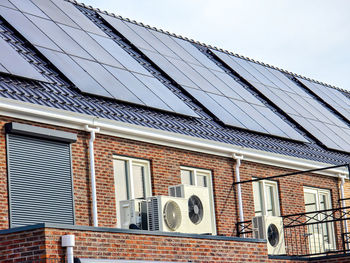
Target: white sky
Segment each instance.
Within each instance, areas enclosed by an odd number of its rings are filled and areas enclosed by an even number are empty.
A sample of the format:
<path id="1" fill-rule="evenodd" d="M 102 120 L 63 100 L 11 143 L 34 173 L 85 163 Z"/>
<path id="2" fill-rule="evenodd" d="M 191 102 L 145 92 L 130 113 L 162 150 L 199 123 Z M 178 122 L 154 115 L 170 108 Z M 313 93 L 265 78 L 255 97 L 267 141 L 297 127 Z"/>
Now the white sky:
<path id="1" fill-rule="evenodd" d="M 350 90 L 350 0 L 195 0 L 79 0 L 87 4 L 158 28 L 243 55 L 296 73 L 346 89 Z"/>

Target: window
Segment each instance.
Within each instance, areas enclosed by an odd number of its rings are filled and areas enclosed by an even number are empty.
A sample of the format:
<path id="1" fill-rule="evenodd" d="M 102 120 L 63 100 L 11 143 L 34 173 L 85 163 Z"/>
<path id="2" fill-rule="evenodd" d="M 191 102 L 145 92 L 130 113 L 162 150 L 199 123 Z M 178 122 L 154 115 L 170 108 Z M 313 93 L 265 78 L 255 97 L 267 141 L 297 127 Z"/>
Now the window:
<path id="1" fill-rule="evenodd" d="M 335 237 L 334 228 L 332 223 L 316 223 L 321 221 L 325 219 L 332 214 L 331 210 L 330 212 L 317 213 L 313 214 L 313 213 L 307 215 L 312 218 L 308 222 L 313 224 L 308 225 L 309 243 L 309 248 L 312 253 L 321 253 L 325 251 L 332 250 L 335 246 Z M 306 212 L 315 212 L 330 209 L 332 208 L 331 201 L 331 194 L 329 190 L 325 189 L 314 188 L 308 187 L 304 187 L 304 194 L 305 208 Z"/>
<path id="2" fill-rule="evenodd" d="M 263 181 L 259 181 L 253 182 L 254 205 L 255 211 L 255 216 L 267 215 L 274 216 L 279 216 L 280 214 L 279 204 L 278 191 L 278 187 L 277 182 L 266 180 L 261 180 Z"/>
<path id="3" fill-rule="evenodd" d="M 202 171 L 197 169 L 183 168 L 181 170 L 181 183 L 184 184 L 200 186 L 204 187 L 208 187 L 208 177 L 210 177 L 210 172 L 208 171 Z"/>
<path id="4" fill-rule="evenodd" d="M 211 171 L 207 170 L 188 167 L 181 167 L 181 183 L 184 184 L 207 187 L 209 191 L 209 196 L 208 196 L 210 203 L 210 212 L 212 216 L 212 219 L 213 233 L 215 236 L 216 232 L 215 212 L 214 205 L 214 200 L 212 182 L 212 176 Z"/>
<path id="5" fill-rule="evenodd" d="M 136 159 L 126 157 L 116 156 L 114 160 L 114 167 L 115 189 L 116 195 L 117 217 L 117 226 L 120 227 L 120 201 L 133 199 L 140 198 L 144 198 L 148 197 L 152 195 L 150 173 L 150 168 L 149 161 L 146 160 Z"/>

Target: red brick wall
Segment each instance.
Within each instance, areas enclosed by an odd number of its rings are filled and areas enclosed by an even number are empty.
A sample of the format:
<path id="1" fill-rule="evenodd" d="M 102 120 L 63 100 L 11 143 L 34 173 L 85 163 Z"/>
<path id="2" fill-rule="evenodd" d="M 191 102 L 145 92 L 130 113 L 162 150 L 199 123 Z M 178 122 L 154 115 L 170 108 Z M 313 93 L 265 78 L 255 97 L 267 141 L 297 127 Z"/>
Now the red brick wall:
<path id="1" fill-rule="evenodd" d="M 148 260 L 161 261 L 173 261 L 212 262 L 245 262 L 249 261 L 256 262 L 267 262 L 267 258 L 266 243 L 257 243 L 233 241 L 225 241 L 202 239 L 176 237 L 156 236 L 147 235 L 114 233 L 104 232 L 103 233 L 88 231 L 69 231 L 54 229 L 46 229 L 47 257 L 64 257 L 64 252 L 60 245 L 60 236 L 67 234 L 74 234 L 76 238 L 76 246 L 73 251 L 76 257 L 90 258 Z"/>
<path id="2" fill-rule="evenodd" d="M 5 263 L 16 262 L 20 262 L 45 258 L 45 236 L 44 229 L 38 229 L 34 230 L 25 232 L 20 232 L 0 235 L 0 262 Z"/>
<path id="3" fill-rule="evenodd" d="M 151 175 L 154 195 L 167 194 L 169 185 L 175 185 L 180 183 L 180 166 L 189 166 L 212 170 L 216 213 L 217 231 L 219 235 L 235 236 L 235 224 L 238 220 L 238 211 L 235 190 L 230 187 L 234 181 L 234 169 L 235 161 L 232 159 L 140 142 L 97 134 L 95 144 L 96 175 L 99 224 L 104 227 L 116 227 L 115 196 L 113 166 L 113 155 L 117 154 L 146 159 L 151 161 Z M 47 125 L 38 124 L 2 117 L 0 121 L 1 132 L 0 137 L 0 156 L 1 160 L 0 173 L 0 229 L 8 228 L 7 178 L 6 169 L 6 160 L 4 124 L 11 121 L 16 121 L 34 125 L 77 133 L 78 141 L 72 145 L 75 209 L 77 225 L 92 225 L 91 214 L 91 201 L 89 171 L 88 146 L 89 134 L 85 132 Z M 282 214 L 288 214 L 300 212 L 304 212 L 303 186 L 311 186 L 331 189 L 333 204 L 336 207 L 338 196 L 337 179 L 325 176 L 313 175 L 299 175 L 278 179 L 281 209 Z M 252 177 L 267 177 L 293 171 L 272 166 L 249 162 L 243 160 L 241 167 L 241 179 L 246 180 Z M 122 237 L 122 234 L 102 234 L 92 234 L 97 238 L 106 238 L 106 241 L 117 237 L 124 246 L 125 253 L 131 254 L 134 247 L 132 240 L 139 245 L 141 235 Z M 250 183 L 242 185 L 245 220 L 251 219 L 254 214 L 252 187 Z M 165 253 L 169 252 L 168 248 L 163 250 L 157 247 L 167 246 L 164 242 L 167 238 L 152 237 L 147 236 L 148 242 L 142 245 L 142 255 L 146 254 L 148 250 L 159 250 Z M 236 257 L 249 257 L 252 248 L 248 247 L 240 248 L 239 244 L 232 248 L 228 248 L 226 243 L 218 243 L 230 250 L 225 252 L 230 257 L 234 257 L 230 251 L 235 251 Z M 77 252 L 86 257 L 89 251 L 95 251 L 96 247 L 89 247 L 82 242 Z M 173 245 L 182 248 L 181 242 L 189 243 L 181 239 L 175 239 Z M 222 248 L 216 248 L 217 253 L 223 255 Z M 90 237 L 87 232 L 78 234 L 82 239 L 86 234 Z M 107 247 L 108 252 L 113 254 L 113 248 Z M 214 247 L 217 241 L 210 241 Z M 56 243 L 57 253 L 61 253 Z M 98 247 L 103 246 L 103 241 Z M 203 248 L 204 252 L 209 248 Z M 117 249 L 120 253 L 124 252 Z"/>
<path id="4" fill-rule="evenodd" d="M 189 166 L 212 170 L 217 226 L 218 234 L 231 236 L 235 234 L 235 223 L 238 219 L 235 189 L 230 189 L 234 179 L 234 167 L 235 163 L 233 159 L 215 156 L 146 143 L 97 134 L 95 142 L 95 157 L 97 192 L 99 224 L 105 227 L 116 227 L 115 193 L 113 169 L 113 155 L 118 154 L 150 160 L 151 166 L 152 189 L 154 195 L 168 194 L 168 186 L 180 184 L 180 166 Z M 91 200 L 89 170 L 88 147 L 89 133 L 46 125 L 24 122 L 25 123 L 77 133 L 78 141 L 72 145 L 75 208 L 77 225 L 92 225 L 91 216 Z M 298 175 L 279 179 L 279 189 L 281 209 L 281 214 L 288 214 L 300 212 L 304 212 L 303 187 L 305 185 L 330 189 L 332 193 L 333 204 L 335 205 L 338 198 L 337 179 L 325 176 L 311 175 Z M 0 228 L 8 228 L 8 218 L 6 161 L 4 124 L 11 121 L 22 121 L 9 118 L 0 118 L 1 131 L 0 144 L 0 157 L 2 161 L 0 168 Z M 291 170 L 279 168 L 272 166 L 249 162 L 243 160 L 241 167 L 241 179 L 245 180 L 253 177 L 266 177 L 291 172 Z M 252 185 L 250 183 L 242 185 L 243 199 L 246 220 L 251 219 L 254 214 L 254 208 L 252 190 Z"/>
<path id="5" fill-rule="evenodd" d="M 74 256 L 83 258 L 110 259 L 150 260 L 155 261 L 194 262 L 259 262 L 282 263 L 293 263 L 309 261 L 310 260 L 300 261 L 277 259 L 268 259 L 265 243 L 246 242 L 230 240 L 221 240 L 199 239 L 183 237 L 172 237 L 121 233 L 72 230 L 49 228 L 38 229 L 6 234 L 0 234 L 0 263 L 11 263 L 35 260 L 42 263 L 50 259 L 65 260 L 65 249 L 61 247 L 61 236 L 68 234 L 75 234 L 75 239 Z M 339 257 L 334 259 L 329 258 L 322 260 L 312 260 L 312 262 L 350 262 L 349 257 Z"/>
<path id="6" fill-rule="evenodd" d="M 221 240 L 196 239 L 192 238 L 159 236 L 103 232 L 53 229 L 51 228 L 39 229 L 7 234 L 0 234 L 0 263 L 11 263 L 35 260 L 34 262 L 52 262 L 48 259 L 65 260 L 65 249 L 61 247 L 61 235 L 74 234 L 76 242 L 74 249 L 74 256 L 84 258 L 107 259 L 133 259 L 158 261 L 193 262 L 258 262 L 291 263 L 294 261 L 282 260 L 269 260 L 266 253 L 266 244 L 262 243 Z"/>

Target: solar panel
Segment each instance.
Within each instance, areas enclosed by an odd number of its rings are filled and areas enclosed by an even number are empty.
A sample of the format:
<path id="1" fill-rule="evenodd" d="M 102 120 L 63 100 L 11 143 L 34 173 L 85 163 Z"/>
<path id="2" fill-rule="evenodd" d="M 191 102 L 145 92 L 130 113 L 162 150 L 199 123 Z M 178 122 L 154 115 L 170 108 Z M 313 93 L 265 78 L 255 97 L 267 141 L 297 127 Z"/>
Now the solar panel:
<path id="1" fill-rule="evenodd" d="M 95 61 L 97 61 L 104 64 L 111 65 L 111 66 L 123 68 L 123 66 L 109 53 L 87 33 L 81 30 L 67 26 L 63 25 L 59 26 L 77 43 L 79 43 L 82 48 L 87 51 L 87 53 L 93 57 Z M 103 38 L 103 37 L 98 36 L 98 37 Z"/>
<path id="2" fill-rule="evenodd" d="M 30 79 L 48 82 L 48 80 L 46 79 L 31 65 L 13 48 L 6 41 L 0 37 L 0 48 L 1 52 L 0 61 L 0 66 L 1 64 L 0 71 L 6 73 L 17 76 Z"/>
<path id="3" fill-rule="evenodd" d="M 94 94 L 106 97 L 112 97 L 97 81 L 84 71 L 84 69 L 79 66 L 71 57 L 63 53 L 44 48 L 37 47 L 40 52 L 72 82 L 75 86 L 80 87 L 84 87 L 84 91 L 87 93 Z"/>
<path id="4" fill-rule="evenodd" d="M 15 5 L 20 11 L 27 13 L 37 16 L 49 19 L 48 18 L 37 6 L 30 1 L 16 0 L 10 0 L 14 6 Z"/>
<path id="5" fill-rule="evenodd" d="M 100 14 L 107 23 L 114 28 L 134 45 L 158 67 L 166 74 L 181 86 L 214 115 L 225 124 L 231 126 L 300 141 L 307 141 L 301 135 L 278 116 L 266 106 L 251 93 L 229 76 L 219 67 L 189 42 L 128 22 L 100 13 Z"/>
<path id="6" fill-rule="evenodd" d="M 322 100 L 333 108 L 340 114 L 349 121 L 350 121 L 350 99 L 347 97 L 340 91 L 334 88 L 333 88 L 301 78 L 297 78 L 298 80 L 312 92 Z"/>
<path id="7" fill-rule="evenodd" d="M 9 74 L 9 72 L 8 69 L 7 71 L 5 67 L 0 64 L 0 72 L 4 73 Z"/>
<path id="8" fill-rule="evenodd" d="M 117 79 L 113 75 L 113 73 L 107 71 L 105 67 L 98 63 L 88 60 L 83 59 L 76 57 L 72 57 L 77 63 L 79 65 L 99 83 L 103 87 L 115 98 L 117 98 L 123 101 L 126 101 L 143 105 L 146 105 L 138 97 L 129 90 Z"/>
<path id="9" fill-rule="evenodd" d="M 38 7 L 49 17 L 54 21 L 58 23 L 67 25 L 73 27 L 78 27 L 78 25 L 50 0 L 30 0 Z M 31 1 L 29 0 L 20 0 L 23 1 Z"/>
<path id="10" fill-rule="evenodd" d="M 115 19 L 108 15 L 102 14 L 104 13 L 100 13 L 98 14 L 114 28 L 119 30 L 117 31 L 120 33 L 126 38 L 135 46 L 139 48 L 145 49 L 157 53 L 157 51 L 149 44 L 144 40 L 139 35 L 129 28 L 129 26 L 125 24 L 122 20 L 118 19 Z"/>
<path id="11" fill-rule="evenodd" d="M 50 0 L 58 7 L 71 19 L 81 28 L 88 32 L 107 37 L 107 35 L 99 28 L 93 23 L 73 5 L 70 3 L 66 1 L 58 0 Z"/>
<path id="12" fill-rule="evenodd" d="M 151 74 L 130 55 L 104 33 L 71 3 L 61 1 L 39 0 L 33 0 L 33 4 L 30 0 L 13 0 L 15 5 L 25 13 L 0 6 L 0 14 L 31 43 L 59 70 L 75 85 L 83 92 L 115 99 L 194 117 L 199 116 L 158 80 L 154 78 Z M 88 32 L 80 27 L 87 27 Z M 68 15 L 73 15 L 74 19 L 69 18 Z M 145 77 L 152 78 L 152 82 Z M 165 94 L 169 97 L 164 98 Z M 150 87 L 151 83 L 154 87 Z"/>
<path id="13" fill-rule="evenodd" d="M 72 37 L 68 35 L 65 31 L 54 22 L 53 21 L 37 17 L 31 15 L 27 15 L 28 18 L 43 32 L 62 50 L 67 54 L 76 56 L 87 59 L 93 60 L 92 56 L 87 53 L 87 51 L 82 48 L 78 43 L 74 41 Z"/>
<path id="14" fill-rule="evenodd" d="M 311 95 L 306 92 L 294 82 L 288 78 L 280 71 L 273 69 L 215 50 L 211 50 L 216 56 L 228 66 L 245 79 L 260 92 L 282 110 L 286 113 L 323 144 L 330 149 L 338 150 L 350 152 L 350 128 L 321 104 L 314 99 Z"/>
<path id="15" fill-rule="evenodd" d="M 130 55 L 126 52 L 112 40 L 108 38 L 93 34 L 89 35 L 117 60 L 120 65 L 122 65 L 121 68 L 125 68 L 134 72 L 140 73 L 146 75 L 152 76 L 151 74 L 134 59 L 130 59 Z"/>
<path id="16" fill-rule="evenodd" d="M 12 26 L 25 38 L 30 41 L 31 44 L 36 45 L 54 50 L 60 50 L 60 48 L 56 45 L 41 31 L 25 16 L 21 12 L 8 8 L 0 7 L 0 15 Z"/>
<path id="17" fill-rule="evenodd" d="M 3 6 L 11 8 L 15 8 L 15 6 L 8 0 L 4 0 L 0 1 L 0 6 Z"/>

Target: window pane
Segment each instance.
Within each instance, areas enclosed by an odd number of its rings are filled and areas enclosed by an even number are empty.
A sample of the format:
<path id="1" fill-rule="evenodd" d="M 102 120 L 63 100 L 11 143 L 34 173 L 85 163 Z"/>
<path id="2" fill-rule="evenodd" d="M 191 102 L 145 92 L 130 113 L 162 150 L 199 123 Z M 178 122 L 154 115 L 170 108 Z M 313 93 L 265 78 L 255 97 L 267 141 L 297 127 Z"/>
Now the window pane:
<path id="1" fill-rule="evenodd" d="M 116 187 L 116 198 L 119 206 L 119 201 L 129 199 L 128 183 L 127 176 L 127 165 L 126 161 L 119 160 L 115 160 L 115 177 L 116 183 L 115 181 Z"/>
<path id="2" fill-rule="evenodd" d="M 275 194 L 274 187 L 271 185 L 265 185 L 266 197 L 266 203 L 267 215 L 274 216 L 276 216 L 275 205 Z"/>
<path id="3" fill-rule="evenodd" d="M 197 172 L 197 186 L 207 187 L 207 175 L 199 174 Z"/>
<path id="4" fill-rule="evenodd" d="M 263 215 L 262 206 L 262 195 L 261 191 L 260 184 L 259 182 L 253 182 L 253 187 L 254 201 L 255 215 L 258 216 Z"/>
<path id="5" fill-rule="evenodd" d="M 326 210 L 328 208 L 327 195 L 323 194 L 320 194 L 320 210 Z"/>
<path id="6" fill-rule="evenodd" d="M 304 195 L 305 202 L 305 206 L 306 212 L 310 212 L 317 211 L 316 196 L 316 194 L 307 192 L 305 192 Z"/>
<path id="7" fill-rule="evenodd" d="M 330 208 L 328 202 L 328 195 L 323 193 L 322 192 L 319 196 L 319 204 L 320 210 L 325 210 Z M 330 243 L 330 228 L 329 230 L 330 224 L 325 223 L 326 224 L 321 224 L 323 237 L 325 242 Z M 319 215 L 320 219 L 321 220 L 327 219 L 326 218 L 328 213 L 329 217 L 331 212 L 325 212 L 327 213 L 322 213 Z"/>
<path id="8" fill-rule="evenodd" d="M 181 170 L 181 183 L 184 184 L 190 185 L 194 185 L 193 179 L 193 175 L 192 171 L 188 170 Z"/>
<path id="9" fill-rule="evenodd" d="M 133 171 L 133 175 L 134 193 L 134 198 L 145 198 L 145 171 L 144 166 L 140 165 L 133 165 L 132 167 Z"/>

